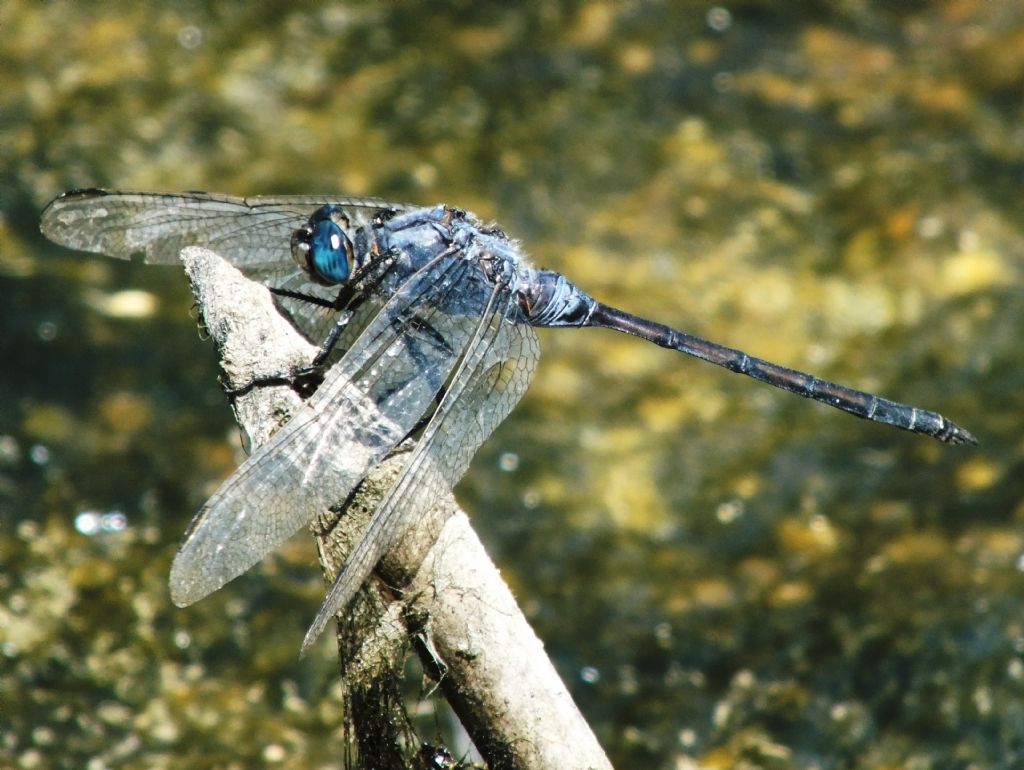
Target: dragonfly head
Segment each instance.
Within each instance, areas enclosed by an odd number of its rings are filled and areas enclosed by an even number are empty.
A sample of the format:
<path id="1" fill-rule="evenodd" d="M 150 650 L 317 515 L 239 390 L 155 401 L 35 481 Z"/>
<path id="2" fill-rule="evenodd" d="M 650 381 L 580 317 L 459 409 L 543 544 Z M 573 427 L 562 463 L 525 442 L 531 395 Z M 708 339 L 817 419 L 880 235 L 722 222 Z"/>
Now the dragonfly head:
<path id="1" fill-rule="evenodd" d="M 344 228 L 349 227 L 349 220 L 339 206 L 328 204 L 316 210 L 307 223 L 293 233 L 291 241 L 291 250 L 294 261 L 314 281 L 322 285 L 337 285 L 345 282 L 351 274 L 355 260 L 354 247 Z"/>

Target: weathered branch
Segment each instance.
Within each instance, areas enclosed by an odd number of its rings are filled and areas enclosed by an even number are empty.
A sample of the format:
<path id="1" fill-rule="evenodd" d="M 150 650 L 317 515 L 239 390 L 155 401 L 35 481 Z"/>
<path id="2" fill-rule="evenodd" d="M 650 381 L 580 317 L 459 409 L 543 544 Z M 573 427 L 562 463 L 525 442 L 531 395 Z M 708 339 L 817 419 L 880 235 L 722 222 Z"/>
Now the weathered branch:
<path id="1" fill-rule="evenodd" d="M 382 584 L 356 601 L 339 622 L 339 645 L 343 651 L 342 670 L 347 680 L 363 674 L 373 677 L 404 650 L 405 637 L 411 638 L 427 672 L 439 672 L 442 690 L 477 747 L 492 768 L 611 768 L 609 763 L 480 542 L 451 495 L 437 500 L 430 513 L 388 553 L 375 573 Z M 228 387 L 239 388 L 311 361 L 314 350 L 276 310 L 268 290 L 248 280 L 211 251 L 190 246 L 181 253 L 207 328 L 217 344 Z M 313 524 L 325 576 L 332 579 L 402 465 L 403 453 L 398 451 L 369 476 L 346 503 L 342 513 L 318 512 Z M 253 447 L 261 445 L 302 402 L 288 386 L 256 387 L 235 399 L 235 415 Z M 372 615 L 373 624 L 352 623 Z M 359 629 L 359 639 L 352 639 L 351 629 Z"/>

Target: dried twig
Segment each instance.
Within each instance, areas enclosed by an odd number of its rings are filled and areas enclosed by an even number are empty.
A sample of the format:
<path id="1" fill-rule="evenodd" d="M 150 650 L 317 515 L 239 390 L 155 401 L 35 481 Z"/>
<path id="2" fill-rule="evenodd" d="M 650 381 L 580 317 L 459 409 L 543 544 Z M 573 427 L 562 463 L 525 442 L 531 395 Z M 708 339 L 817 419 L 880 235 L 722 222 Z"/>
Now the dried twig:
<path id="1" fill-rule="evenodd" d="M 440 687 L 490 768 L 611 768 L 608 761 L 470 525 L 450 495 L 436 501 L 430 513 L 385 556 L 376 572 L 381 584 L 352 604 L 339 624 L 339 641 L 346 687 L 363 687 L 363 698 L 381 691 L 381 677 L 390 676 L 404 652 L 404 641 L 411 638 L 426 670 L 440 675 Z M 246 279 L 211 251 L 191 246 L 181 253 L 205 322 L 217 345 L 227 385 L 236 389 L 308 362 L 315 351 L 276 310 L 268 290 Z M 402 452 L 395 453 L 364 481 L 339 512 L 311 512 L 322 565 L 328 580 L 334 576 L 402 464 Z M 288 386 L 255 387 L 234 400 L 235 415 L 253 447 L 261 445 L 301 404 L 301 398 Z M 380 767 L 384 757 L 363 757 Z"/>

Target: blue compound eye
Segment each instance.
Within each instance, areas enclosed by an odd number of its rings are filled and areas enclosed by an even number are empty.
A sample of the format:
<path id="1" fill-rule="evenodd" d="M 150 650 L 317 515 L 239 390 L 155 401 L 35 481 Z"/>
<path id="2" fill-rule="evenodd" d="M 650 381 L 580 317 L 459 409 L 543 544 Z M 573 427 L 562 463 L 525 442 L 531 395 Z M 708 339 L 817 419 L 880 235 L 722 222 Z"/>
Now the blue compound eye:
<path id="1" fill-rule="evenodd" d="M 323 221 L 315 225 L 311 239 L 311 250 L 309 258 L 310 267 L 320 277 L 331 283 L 342 283 L 351 275 L 353 255 L 351 242 L 340 227 L 332 221 Z"/>
<path id="2" fill-rule="evenodd" d="M 325 285 L 333 285 L 345 282 L 352 273 L 355 257 L 352 243 L 339 223 L 348 223 L 341 209 L 335 206 L 325 206 L 315 212 L 307 225 L 295 232 L 292 238 L 292 249 L 293 259 L 316 282 Z"/>

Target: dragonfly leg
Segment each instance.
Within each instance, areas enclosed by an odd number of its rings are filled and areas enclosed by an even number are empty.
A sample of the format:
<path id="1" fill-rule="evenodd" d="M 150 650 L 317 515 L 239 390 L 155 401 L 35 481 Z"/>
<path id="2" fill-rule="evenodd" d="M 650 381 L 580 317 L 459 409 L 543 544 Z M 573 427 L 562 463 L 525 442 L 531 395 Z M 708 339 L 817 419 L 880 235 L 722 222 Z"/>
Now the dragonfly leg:
<path id="1" fill-rule="evenodd" d="M 269 289 L 272 294 L 276 296 L 294 299 L 331 310 L 339 310 L 337 298 L 330 300 L 301 292 L 280 288 L 270 287 Z"/>
<path id="2" fill-rule="evenodd" d="M 314 358 L 310 365 L 296 370 L 296 374 L 305 375 L 320 370 L 322 366 L 333 350 L 341 334 L 347 326 L 349 318 L 346 316 L 341 316 L 333 326 L 330 332 L 321 345 L 320 350 Z"/>
<path id="3" fill-rule="evenodd" d="M 256 378 L 241 387 L 230 387 L 221 377 L 221 385 L 227 396 L 231 399 L 236 399 L 249 393 L 258 388 L 264 387 L 287 386 L 293 389 L 301 397 L 305 399 L 312 395 L 319 387 L 323 380 L 323 374 L 322 369 L 314 367 L 302 367 L 295 370 Z"/>

